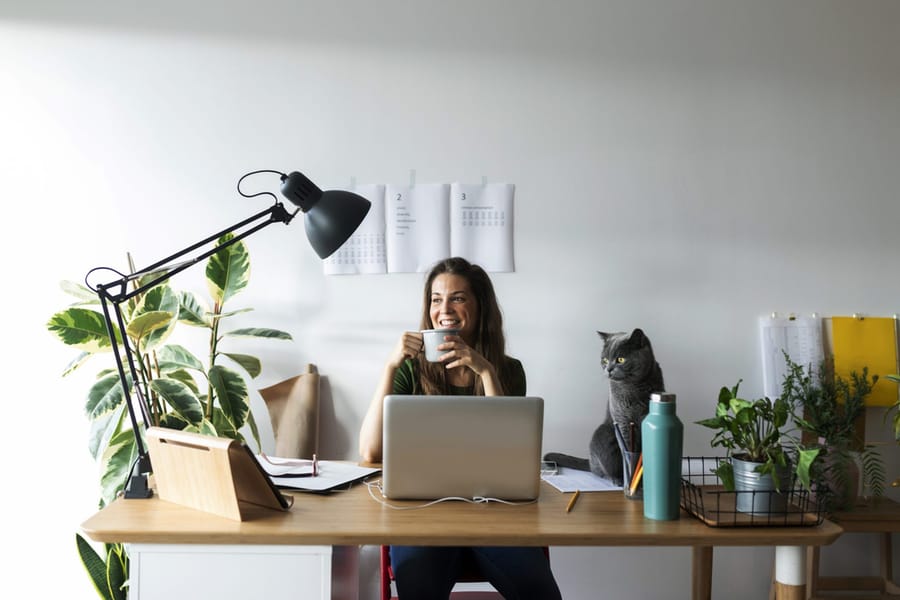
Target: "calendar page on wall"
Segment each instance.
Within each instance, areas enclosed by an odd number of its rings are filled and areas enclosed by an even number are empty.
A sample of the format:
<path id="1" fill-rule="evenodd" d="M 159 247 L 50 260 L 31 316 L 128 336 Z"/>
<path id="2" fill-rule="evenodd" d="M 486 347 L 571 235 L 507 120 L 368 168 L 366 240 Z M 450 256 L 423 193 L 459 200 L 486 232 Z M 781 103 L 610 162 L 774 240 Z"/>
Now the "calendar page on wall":
<path id="1" fill-rule="evenodd" d="M 453 183 L 406 185 L 380 184 L 355 185 L 348 189 L 368 199 L 373 205 L 360 227 L 340 249 L 323 262 L 325 273 L 329 275 L 426 272 L 438 261 L 451 256 L 461 256 L 490 272 L 515 272 L 514 253 L 514 205 L 515 185 L 506 183 L 478 184 Z"/>

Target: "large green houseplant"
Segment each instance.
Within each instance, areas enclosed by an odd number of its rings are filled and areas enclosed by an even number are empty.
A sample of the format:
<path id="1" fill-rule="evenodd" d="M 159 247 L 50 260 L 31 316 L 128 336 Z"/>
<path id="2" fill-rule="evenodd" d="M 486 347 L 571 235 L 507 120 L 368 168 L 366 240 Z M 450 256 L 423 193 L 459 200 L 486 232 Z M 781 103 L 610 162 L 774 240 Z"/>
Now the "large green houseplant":
<path id="1" fill-rule="evenodd" d="M 790 420 L 792 409 L 787 400 L 780 398 L 771 399 L 767 397 L 754 400 L 747 400 L 739 397 L 738 392 L 742 379 L 733 388 L 721 387 L 718 397 L 715 417 L 696 422 L 716 432 L 710 443 L 711 447 L 724 447 L 730 460 L 722 461 L 716 469 L 716 473 L 727 491 L 744 491 L 740 484 L 748 478 L 742 474 L 736 481 L 735 468 L 747 464 L 750 477 L 754 477 L 761 485 L 770 481 L 775 492 L 789 491 L 793 474 L 805 489 L 809 490 L 811 467 L 820 450 L 803 446 L 795 435 Z M 749 494 L 739 494 L 737 498 L 737 510 L 745 512 L 767 512 L 767 509 L 760 509 L 756 498 Z M 758 491 L 766 487 L 755 487 Z"/>
<path id="2" fill-rule="evenodd" d="M 782 395 L 794 409 L 794 420 L 806 437 L 821 449 L 816 471 L 817 484 L 828 490 L 826 505 L 828 511 L 849 509 L 855 502 L 862 475 L 863 486 L 875 496 L 883 495 L 885 478 L 883 463 L 876 447 L 865 443 L 858 434 L 855 423 L 865 415 L 865 399 L 871 394 L 873 387 L 878 380 L 878 375 L 869 376 L 868 368 L 864 367 L 861 373 L 851 372 L 848 380 L 833 374 L 824 360 L 814 373 L 812 365 L 804 367 L 794 362 L 785 354 L 787 370 L 782 384 Z M 857 461 L 857 456 L 862 466 L 861 474 Z"/>
<path id="3" fill-rule="evenodd" d="M 128 336 L 139 378 L 130 385 L 140 387 L 149 404 L 151 425 L 244 440 L 243 430 L 246 426 L 259 448 L 259 433 L 250 405 L 250 395 L 245 376 L 256 377 L 261 373 L 261 361 L 253 356 L 232 351 L 228 346 L 231 341 L 246 337 L 290 340 L 291 336 L 284 331 L 268 328 L 245 328 L 223 331 L 222 323 L 227 319 L 252 309 L 225 310 L 225 304 L 248 286 L 250 274 L 249 254 L 244 242 L 237 242 L 213 254 L 207 261 L 205 275 L 210 301 L 206 303 L 194 293 L 175 290 L 166 282 L 130 300 L 122 306 L 126 326 L 124 332 L 115 327 L 115 336 Z M 91 423 L 89 450 L 100 466 L 100 508 L 112 501 L 125 486 L 137 453 L 120 379 L 112 361 L 110 340 L 97 295 L 84 286 L 66 282 L 62 288 L 76 297 L 76 303 L 50 317 L 46 327 L 62 342 L 81 351 L 62 373 L 67 376 L 96 356 L 106 359 L 87 394 L 85 412 Z M 106 545 L 106 560 L 97 555 L 89 544 L 76 534 L 79 552 L 100 595 L 111 600 L 123 597 L 128 568 L 127 558 L 120 545 Z M 204 362 L 182 344 L 168 343 L 178 323 L 208 331 Z M 219 239 L 220 245 L 231 238 L 231 233 Z"/>

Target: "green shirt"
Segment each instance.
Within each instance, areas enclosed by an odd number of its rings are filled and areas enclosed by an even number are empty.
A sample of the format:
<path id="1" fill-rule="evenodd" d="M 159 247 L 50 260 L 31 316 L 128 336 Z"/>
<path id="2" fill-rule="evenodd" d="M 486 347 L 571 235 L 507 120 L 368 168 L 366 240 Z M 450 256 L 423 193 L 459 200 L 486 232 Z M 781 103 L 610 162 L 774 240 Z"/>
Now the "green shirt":
<path id="1" fill-rule="evenodd" d="M 419 389 L 416 362 L 411 359 L 405 359 L 395 374 L 392 393 L 400 395 L 408 395 L 416 393 Z M 523 365 L 519 360 L 507 356 L 507 368 L 510 375 L 509 389 L 504 389 L 505 394 L 511 396 L 526 396 L 526 377 Z M 450 386 L 450 394 L 455 395 L 466 395 L 470 393 L 470 388 L 464 387 Z"/>

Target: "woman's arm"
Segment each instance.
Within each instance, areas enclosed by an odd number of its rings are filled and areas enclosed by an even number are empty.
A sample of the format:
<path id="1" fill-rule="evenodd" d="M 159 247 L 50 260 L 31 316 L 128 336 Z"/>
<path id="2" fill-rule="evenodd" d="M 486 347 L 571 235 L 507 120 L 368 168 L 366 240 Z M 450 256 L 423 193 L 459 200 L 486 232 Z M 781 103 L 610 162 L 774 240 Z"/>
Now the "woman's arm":
<path id="1" fill-rule="evenodd" d="M 392 393 L 395 375 L 405 359 L 415 357 L 422 349 L 423 342 L 421 332 L 404 332 L 384 368 L 381 379 L 374 393 L 366 414 L 363 420 L 359 436 L 359 454 L 365 462 L 376 463 L 380 462 L 382 457 L 383 416 L 383 407 L 384 397 Z"/>

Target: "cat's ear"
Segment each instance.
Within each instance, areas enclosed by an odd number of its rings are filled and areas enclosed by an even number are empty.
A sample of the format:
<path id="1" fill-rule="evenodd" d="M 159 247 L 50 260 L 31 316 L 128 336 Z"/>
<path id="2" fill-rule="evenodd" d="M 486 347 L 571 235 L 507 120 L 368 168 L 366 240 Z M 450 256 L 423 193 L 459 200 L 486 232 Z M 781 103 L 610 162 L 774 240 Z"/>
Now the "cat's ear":
<path id="1" fill-rule="evenodd" d="M 648 341 L 646 336 L 643 331 L 639 328 L 635 328 L 631 334 L 630 338 L 633 342 L 637 342 L 641 346 L 647 345 Z"/>
<path id="2" fill-rule="evenodd" d="M 597 331 L 597 333 L 601 338 L 604 344 L 606 343 L 608 339 L 612 334 L 605 332 Z"/>

